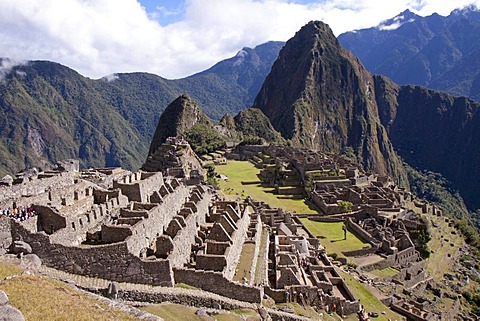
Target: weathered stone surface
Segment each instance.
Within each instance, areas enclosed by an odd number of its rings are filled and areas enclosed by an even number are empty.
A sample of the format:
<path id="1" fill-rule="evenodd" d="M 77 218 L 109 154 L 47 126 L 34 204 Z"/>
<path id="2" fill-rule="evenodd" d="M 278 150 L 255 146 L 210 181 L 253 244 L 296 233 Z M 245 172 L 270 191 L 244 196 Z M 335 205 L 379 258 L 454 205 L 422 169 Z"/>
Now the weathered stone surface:
<path id="1" fill-rule="evenodd" d="M 204 309 L 199 309 L 194 313 L 198 316 L 208 316 L 208 314 L 206 310 Z"/>
<path id="2" fill-rule="evenodd" d="M 5 292 L 0 290 L 0 306 L 2 306 L 8 304 L 9 300 L 8 297 Z"/>
<path id="3" fill-rule="evenodd" d="M 14 241 L 12 245 L 12 250 L 14 254 L 19 254 L 21 253 L 26 254 L 30 254 L 32 253 L 32 249 L 31 246 L 27 243 L 23 241 Z"/>
<path id="4" fill-rule="evenodd" d="M 25 319 L 22 313 L 17 309 L 9 305 L 3 305 L 5 306 L 0 306 L 0 321 L 24 321 Z"/>
<path id="5" fill-rule="evenodd" d="M 28 254 L 24 256 L 23 257 L 22 264 L 20 265 L 27 267 L 37 269 L 41 267 L 42 263 L 41 259 L 35 254 Z"/>

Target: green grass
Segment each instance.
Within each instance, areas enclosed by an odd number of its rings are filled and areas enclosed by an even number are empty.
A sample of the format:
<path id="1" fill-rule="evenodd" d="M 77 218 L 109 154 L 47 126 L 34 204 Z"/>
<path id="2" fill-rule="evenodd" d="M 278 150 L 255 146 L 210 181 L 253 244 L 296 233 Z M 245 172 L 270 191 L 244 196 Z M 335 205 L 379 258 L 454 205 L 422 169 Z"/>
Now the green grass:
<path id="1" fill-rule="evenodd" d="M 389 267 L 379 270 L 373 270 L 367 273 L 379 278 L 392 277 L 398 274 L 399 272 L 399 271 L 391 267 Z"/>
<path id="2" fill-rule="evenodd" d="M 25 270 L 17 266 L 12 264 L 2 263 L 0 265 L 0 279 L 3 279 L 8 276 L 18 274 L 23 272 Z"/>
<path id="3" fill-rule="evenodd" d="M 355 297 L 364 307 L 367 312 L 378 312 L 380 317 L 373 319 L 378 321 L 397 320 L 403 320 L 403 317 L 396 313 L 391 310 L 387 307 L 371 292 L 360 282 L 354 279 L 351 275 L 340 270 L 337 270 L 346 282 L 349 288 Z M 387 313 L 384 315 L 380 314 L 383 310 Z M 354 317 L 352 320 L 356 320 Z"/>
<path id="4" fill-rule="evenodd" d="M 276 307 L 280 309 L 284 308 L 288 308 L 293 310 L 296 315 L 307 317 L 311 320 L 339 320 L 325 314 L 323 318 L 310 306 L 305 306 L 305 307 L 298 303 L 294 302 L 291 303 L 281 303 L 276 305 Z"/>
<path id="5" fill-rule="evenodd" d="M 342 228 L 343 224 L 342 222 L 319 222 L 310 220 L 307 218 L 302 218 L 300 219 L 306 228 L 314 235 L 319 238 L 322 245 L 326 247 L 326 253 L 337 253 L 338 256 L 343 256 L 342 251 L 348 251 L 359 250 L 365 247 L 371 247 L 369 243 L 364 242 L 354 234 L 347 230 L 347 237 L 344 241 L 344 232 Z"/>
<path id="6" fill-rule="evenodd" d="M 183 283 L 177 283 L 173 286 L 180 288 L 196 290 L 200 290 L 200 289 L 194 286 Z"/>
<path id="7" fill-rule="evenodd" d="M 262 232 L 260 248 L 259 252 L 256 266 L 255 271 L 255 278 L 254 282 L 257 284 L 262 284 L 265 280 L 265 273 L 268 264 L 267 251 L 268 234 L 267 230 L 262 229 L 261 234 Z"/>
<path id="8" fill-rule="evenodd" d="M 307 204 L 304 199 L 290 199 L 280 198 L 283 196 L 273 194 L 274 188 L 262 185 L 258 175 L 261 171 L 250 162 L 242 161 L 229 160 L 228 164 L 215 166 L 218 174 L 222 174 L 228 176 L 228 181 L 220 180 L 219 184 L 222 191 L 228 196 L 234 198 L 251 196 L 254 200 L 263 201 L 274 207 L 280 207 L 292 212 L 301 213 L 315 214 L 317 213 L 315 209 Z M 242 182 L 254 182 L 257 184 L 242 184 Z"/>
<path id="9" fill-rule="evenodd" d="M 0 281 L 0 288 L 7 294 L 10 304 L 21 311 L 26 320 L 32 321 L 57 320 L 119 320 L 128 321 L 139 320 L 134 316 L 113 308 L 102 301 L 100 301 L 60 282 L 48 278 L 31 275 L 23 275 L 7 280 Z"/>
<path id="10" fill-rule="evenodd" d="M 234 281 L 242 282 L 244 276 L 249 282 L 251 278 L 251 272 L 253 258 L 255 250 L 255 244 L 251 243 L 244 243 L 244 245 L 241 253 L 239 262 L 237 266 L 236 272 L 233 278 Z"/>

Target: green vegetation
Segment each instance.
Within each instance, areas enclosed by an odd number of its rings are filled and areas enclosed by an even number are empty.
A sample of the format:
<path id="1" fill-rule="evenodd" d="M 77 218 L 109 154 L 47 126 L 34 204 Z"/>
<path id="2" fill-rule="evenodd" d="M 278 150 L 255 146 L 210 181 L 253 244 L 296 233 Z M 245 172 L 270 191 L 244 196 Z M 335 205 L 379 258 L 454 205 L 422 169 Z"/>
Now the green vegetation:
<path id="1" fill-rule="evenodd" d="M 31 321 L 56 320 L 70 320 L 74 317 L 75 320 L 102 320 L 129 321 L 138 320 L 134 316 L 115 309 L 103 302 L 86 295 L 79 291 L 62 283 L 43 277 L 30 275 L 28 276 L 20 276 L 7 280 L 0 281 L 0 287 L 8 296 L 11 305 L 20 310 L 27 320 Z M 5 268 L 0 264 L 3 272 Z M 5 269 L 12 269 L 8 267 Z"/>
<path id="2" fill-rule="evenodd" d="M 474 292 L 468 291 L 464 291 L 462 294 L 465 299 L 472 305 L 472 313 L 480 317 L 480 288 Z"/>
<path id="3" fill-rule="evenodd" d="M 219 188 L 219 183 L 217 178 L 216 177 L 215 165 L 213 164 L 207 164 L 203 166 L 206 170 L 207 168 L 207 183 L 217 189 Z"/>
<path id="4" fill-rule="evenodd" d="M 480 251 L 480 235 L 477 229 L 466 219 L 463 219 L 459 220 L 455 220 L 455 226 L 458 230 L 462 231 L 461 232 L 465 238 L 466 243 L 475 248 L 477 252 Z"/>
<path id="5" fill-rule="evenodd" d="M 220 180 L 219 184 L 221 189 L 226 195 L 234 198 L 239 197 L 244 197 L 251 196 L 254 200 L 263 201 L 269 204 L 273 207 L 280 207 L 292 212 L 301 213 L 315 214 L 317 213 L 314 208 L 308 205 L 303 199 L 281 198 L 281 196 L 274 194 L 274 189 L 265 185 L 263 185 L 259 178 L 260 170 L 253 165 L 252 163 L 243 161 L 234 161 L 230 160 L 227 165 L 219 165 L 215 167 L 218 174 L 222 174 L 228 177 L 228 180 Z"/>
<path id="6" fill-rule="evenodd" d="M 3 279 L 8 276 L 18 274 L 24 271 L 25 270 L 16 265 L 8 264 L 4 263 L 0 263 L 0 279 Z"/>
<path id="7" fill-rule="evenodd" d="M 359 250 L 365 247 L 371 247 L 371 245 L 361 240 L 357 236 L 347 229 L 347 235 L 346 240 L 344 239 L 343 222 L 337 222 L 332 223 L 328 222 L 319 222 L 311 220 L 307 218 L 302 218 L 300 219 L 307 229 L 317 237 L 321 239 L 321 244 L 325 246 L 328 254 L 332 256 L 334 252 L 338 256 L 343 256 L 342 251 L 348 251 Z"/>
<path id="8" fill-rule="evenodd" d="M 387 308 L 374 294 L 361 283 L 353 278 L 350 274 L 346 273 L 341 270 L 337 270 L 340 274 L 345 280 L 350 289 L 357 300 L 359 300 L 364 307 L 367 312 L 378 312 L 385 311 L 386 313 L 385 315 L 381 314 L 375 320 L 383 321 L 392 320 L 402 320 L 401 316 Z"/>
<path id="9" fill-rule="evenodd" d="M 347 201 L 342 200 L 338 201 L 338 204 L 344 213 L 351 212 L 353 204 L 352 203 L 348 201 Z"/>
<path id="10" fill-rule="evenodd" d="M 399 271 L 391 267 L 386 267 L 388 268 L 373 270 L 367 273 L 379 278 L 392 277 L 398 274 L 399 272 Z"/>
<path id="11" fill-rule="evenodd" d="M 444 214 L 453 217 L 461 219 L 468 216 L 468 211 L 460 195 L 450 187 L 449 182 L 438 173 L 428 172 L 420 172 L 405 164 L 404 165 L 406 169 L 412 192 L 418 197 L 437 204 L 440 206 Z"/>
<path id="12" fill-rule="evenodd" d="M 226 141 L 226 137 L 218 133 L 213 127 L 202 123 L 198 123 L 184 133 L 184 138 L 188 141 L 192 148 L 194 152 L 200 155 L 207 154 L 215 151 L 224 146 Z"/>
<path id="13" fill-rule="evenodd" d="M 244 277 L 249 281 L 250 281 L 252 269 L 251 271 L 254 256 L 255 248 L 255 243 L 244 243 L 244 244 L 237 267 L 236 272 L 233 278 L 234 281 L 242 282 Z"/>
<path id="14" fill-rule="evenodd" d="M 254 282 L 257 284 L 262 284 L 265 280 L 266 275 L 265 272 L 266 271 L 268 267 L 267 248 L 268 237 L 268 233 L 264 230 L 262 230 L 261 243 L 259 247 L 260 249 L 255 270 L 255 277 Z"/>
<path id="15" fill-rule="evenodd" d="M 182 283 L 175 283 L 175 285 L 173 286 L 180 288 L 195 290 L 200 290 L 200 289 L 194 286 L 188 284 Z"/>
<path id="16" fill-rule="evenodd" d="M 255 144 L 262 143 L 263 141 L 272 142 L 279 144 L 284 144 L 285 140 L 281 136 L 273 127 L 266 115 L 258 108 L 248 108 L 240 111 L 237 116 L 234 117 L 236 130 L 242 134 L 242 140 L 250 144 L 254 143 Z"/>

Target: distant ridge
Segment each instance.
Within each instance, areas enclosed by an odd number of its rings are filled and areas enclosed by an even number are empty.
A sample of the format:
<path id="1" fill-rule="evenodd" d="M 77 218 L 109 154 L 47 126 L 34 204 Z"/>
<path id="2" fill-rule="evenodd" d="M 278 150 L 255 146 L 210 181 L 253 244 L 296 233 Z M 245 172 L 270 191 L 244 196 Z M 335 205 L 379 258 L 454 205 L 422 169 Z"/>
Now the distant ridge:
<path id="1" fill-rule="evenodd" d="M 478 36 L 480 32 L 480 11 L 476 6 L 473 5 L 452 11 L 446 18 L 435 13 L 427 17 L 421 17 L 407 10 L 393 18 L 385 21 L 376 27 L 343 33 L 338 38 L 341 44 L 359 58 L 370 72 L 387 76 L 399 84 L 415 84 L 438 90 L 445 91 L 458 96 L 467 96 L 480 102 L 480 42 Z"/>

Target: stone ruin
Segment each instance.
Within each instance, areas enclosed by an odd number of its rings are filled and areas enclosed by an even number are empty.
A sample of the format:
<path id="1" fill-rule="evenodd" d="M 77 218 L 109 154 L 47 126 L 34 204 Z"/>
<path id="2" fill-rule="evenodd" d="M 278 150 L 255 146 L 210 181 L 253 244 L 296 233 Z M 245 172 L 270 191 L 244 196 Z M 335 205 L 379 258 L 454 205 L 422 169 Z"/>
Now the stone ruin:
<path id="1" fill-rule="evenodd" d="M 416 247 L 416 240 L 412 239 L 411 232 L 428 229 L 428 223 L 419 219 L 419 214 L 405 208 L 405 204 L 409 202 L 414 204 L 422 214 L 429 211 L 429 206 L 414 199 L 413 195 L 400 188 L 388 177 L 367 173 L 358 165 L 341 156 L 324 155 L 316 151 L 283 146 L 247 146 L 237 146 L 233 153 L 226 155 L 230 158 L 248 160 L 260 168 L 263 180 L 272 186 L 302 186 L 303 194 L 317 209 L 320 214 L 310 218 L 326 222 L 345 222 L 348 229 L 370 245 L 362 249 L 343 253 L 347 257 L 376 257 L 372 262 L 358 267 L 359 272 L 367 272 L 374 269 L 395 268 L 400 272 L 392 279 L 407 288 L 411 287 L 429 278 L 424 269 L 425 263 Z M 299 273 L 300 268 L 295 263 L 295 256 L 283 250 L 297 243 L 296 239 L 285 240 L 285 236 L 279 236 L 278 256 L 281 260 L 278 265 L 279 285 L 286 280 L 292 286 L 303 285 L 302 280 L 303 272 Z M 332 288 L 325 273 L 313 272 L 311 278 L 320 289 L 325 290 Z M 279 229 L 281 234 L 288 235 L 296 229 L 285 223 Z M 299 247 L 299 253 L 309 247 Z M 308 264 L 314 263 L 307 259 Z M 433 212 L 437 212 L 434 206 Z"/>
<path id="2" fill-rule="evenodd" d="M 160 171 L 152 172 L 143 171 L 131 172 L 116 168 L 77 170 L 65 166 L 55 171 L 43 172 L 34 172 L 9 185 L 0 186 L 0 202 L 3 208 L 13 208 L 25 204 L 32 205 L 38 215 L 23 221 L 10 220 L 6 217 L 0 217 L 0 234 L 5 250 L 17 239 L 30 245 L 31 249 L 47 266 L 70 273 L 119 282 L 137 283 L 170 287 L 178 283 L 184 283 L 240 301 L 260 303 L 263 296 L 263 288 L 232 281 L 244 242 L 254 235 L 259 225 L 252 222 L 252 214 L 244 202 L 220 200 L 212 188 L 201 182 L 194 184 L 191 174 L 169 176 L 173 172 L 166 169 L 165 174 Z"/>
<path id="3" fill-rule="evenodd" d="M 260 303 L 265 293 L 279 303 L 291 300 L 331 310 L 334 305 L 338 313 L 347 314 L 358 312 L 360 305 L 334 267 L 318 239 L 311 235 L 298 218 L 280 209 L 273 209 L 249 198 L 245 201 L 229 201 L 221 199 L 213 189 L 203 183 L 192 162 L 185 163 L 180 159 L 189 149 L 182 140 L 172 139 L 163 147 L 169 157 L 150 157 L 142 169 L 154 170 L 153 163 L 159 170 L 131 172 L 116 168 L 92 169 L 80 171 L 68 161 L 54 171 L 33 172 L 0 187 L 0 204 L 4 208 L 22 204 L 32 204 L 38 215 L 22 222 L 12 221 L 7 224 L 0 224 L 1 230 L 9 230 L 11 240 L 21 240 L 29 244 L 45 265 L 67 272 L 112 281 L 167 286 L 183 283 L 241 301 Z M 339 200 L 352 202 L 351 212 L 347 213 L 327 210 L 320 216 L 329 220 L 345 220 L 348 226 L 372 245 L 365 253 L 345 253 L 345 255 L 365 255 L 376 253 L 384 258 L 377 266 L 362 267 L 366 270 L 381 266 L 401 267 L 399 280 L 407 286 L 423 277 L 423 264 L 407 231 L 418 223 L 400 206 L 406 195 L 387 179 L 366 174 L 343 159 L 335 161 L 310 151 L 271 146 L 253 149 L 256 153 L 263 152 L 256 161 L 258 166 L 283 168 L 283 174 L 277 183 L 287 185 L 299 180 L 297 187 L 304 188 L 313 171 L 321 174 L 310 192 L 311 200 L 318 196 L 317 207 L 329 206 Z M 241 282 L 234 281 L 243 246 L 248 243 L 254 244 L 255 259 L 252 263 L 251 279 Z M 256 264 L 261 252 L 265 253 L 266 264 Z M 268 242 L 263 243 L 260 238 L 266 233 Z M 10 241 L 4 239 L 2 243 L 6 247 Z M 264 276 L 259 279 L 253 275 Z"/>
<path id="4" fill-rule="evenodd" d="M 360 308 L 359 302 L 354 296 L 325 253 L 325 249 L 317 238 L 306 229 L 298 218 L 280 209 L 273 209 L 262 203 L 250 202 L 269 233 L 268 260 L 268 277 L 265 283 L 265 292 L 279 302 L 297 302 L 303 305 L 317 306 L 327 311 L 332 311 L 333 306 L 340 315 L 345 315 L 358 312 Z"/>
<path id="5" fill-rule="evenodd" d="M 189 184 L 199 184 L 203 179 L 204 171 L 201 160 L 193 151 L 187 141 L 184 140 L 180 135 L 179 137 L 171 137 L 167 138 L 165 143 L 160 146 L 155 152 L 148 156 L 147 160 L 142 166 L 142 170 L 150 172 L 161 172 L 166 176 L 172 176 L 178 178 L 189 178 Z"/>

